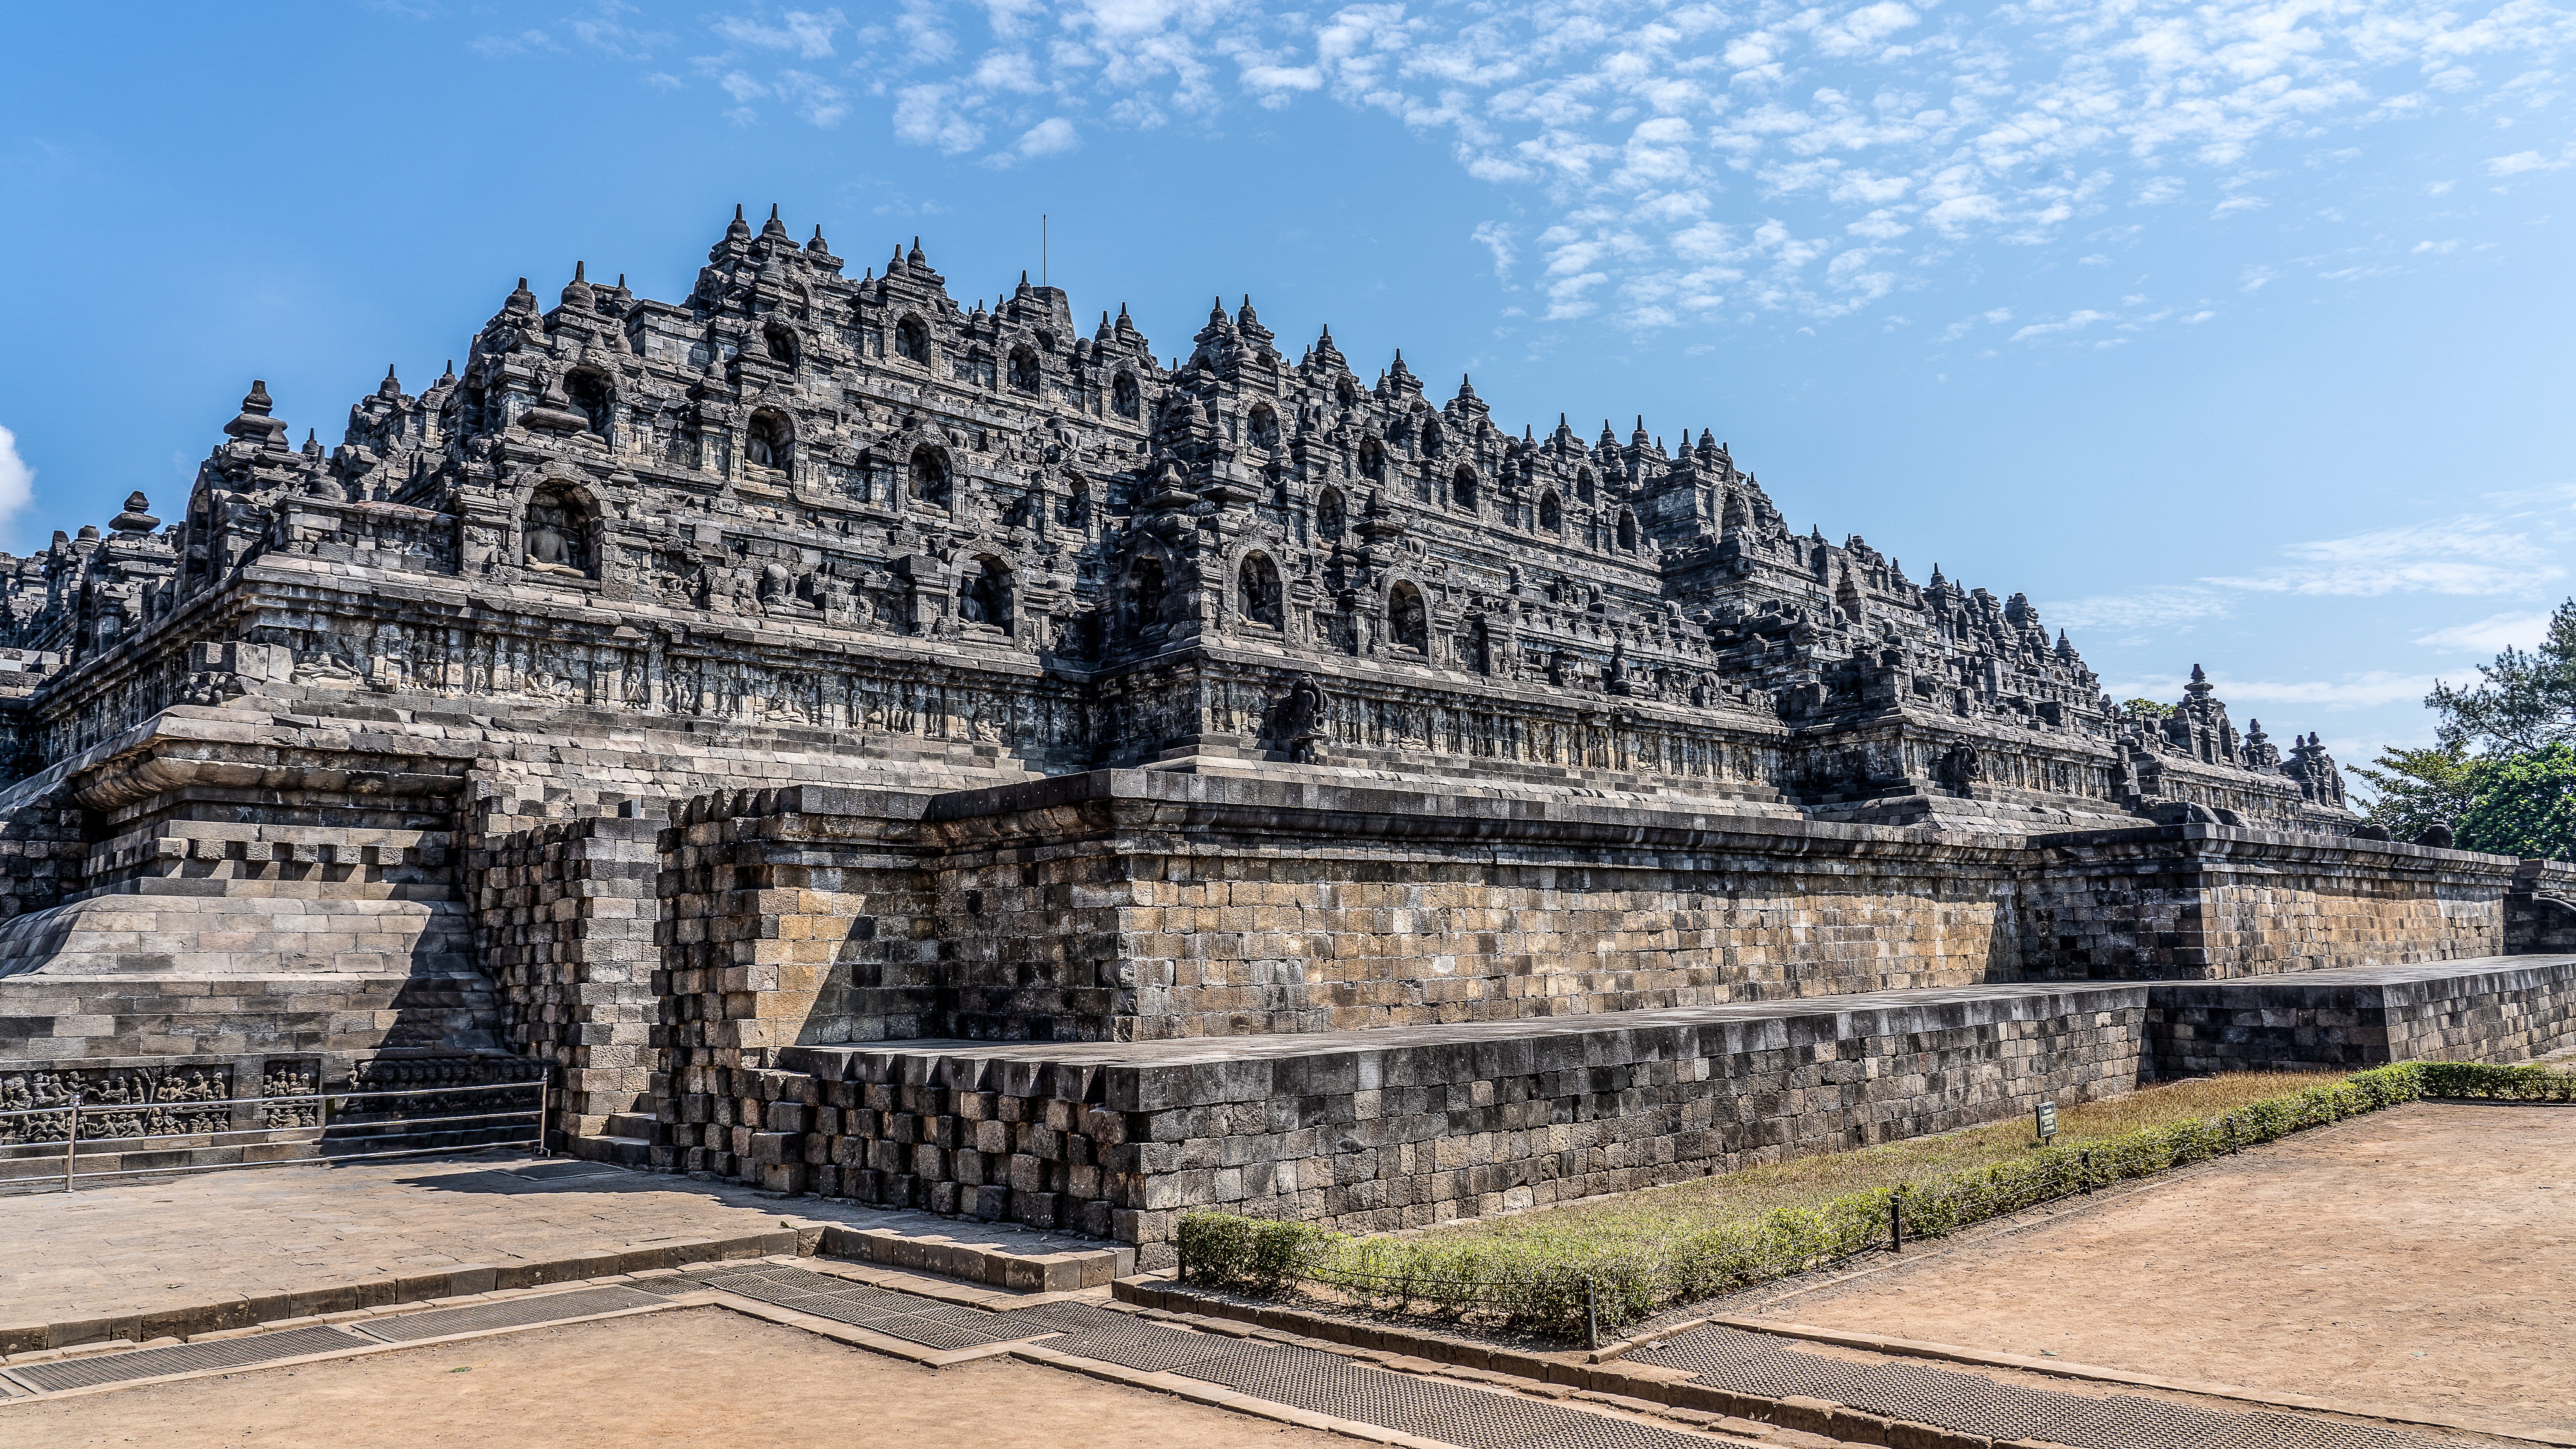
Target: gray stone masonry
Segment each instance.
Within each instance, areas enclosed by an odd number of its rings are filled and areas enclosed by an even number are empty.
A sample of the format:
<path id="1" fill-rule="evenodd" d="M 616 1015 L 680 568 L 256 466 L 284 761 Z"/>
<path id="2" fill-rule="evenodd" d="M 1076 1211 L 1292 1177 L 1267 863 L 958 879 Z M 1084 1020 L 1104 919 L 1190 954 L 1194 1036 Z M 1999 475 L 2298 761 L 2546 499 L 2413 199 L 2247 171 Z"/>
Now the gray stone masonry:
<path id="1" fill-rule="evenodd" d="M 1184 1206 L 1213 1205 L 1367 1231 L 1406 1227 L 1669 1182 L 1805 1153 L 1865 1145 L 2007 1116 L 2043 1100 L 2081 1101 L 2126 1091 L 2138 1078 L 2147 1000 L 2142 986 L 2035 986 L 1891 992 L 1843 1002 L 1750 1003 L 1545 1020 L 1277 1035 L 1247 1039 L 1039 1045 L 939 1042 L 787 1048 L 775 1069 L 685 1065 L 665 1098 L 667 1167 L 753 1180 L 768 1187 L 1068 1228 L 1137 1245 L 1146 1266 L 1168 1266 L 1171 1220 Z"/>
<path id="2" fill-rule="evenodd" d="M 522 1055 L 553 1061 L 562 1071 L 564 1130 L 579 1136 L 605 1135 L 613 1117 L 641 1110 L 649 1121 L 655 1006 L 649 987 L 659 959 L 655 938 L 658 819 L 597 817 L 494 833 L 488 814 L 481 845 L 466 858 L 466 877 L 478 924 L 477 950 L 501 997 L 503 1038 Z"/>
<path id="3" fill-rule="evenodd" d="M 2307 972 L 2292 976 L 2156 984 L 2151 988 L 2148 1027 L 2151 1055 L 2158 1073 L 2171 1076 L 2237 1071 L 2348 1070 L 2403 1060 L 2525 1061 L 2576 1044 L 2576 955 L 2549 955 Z"/>

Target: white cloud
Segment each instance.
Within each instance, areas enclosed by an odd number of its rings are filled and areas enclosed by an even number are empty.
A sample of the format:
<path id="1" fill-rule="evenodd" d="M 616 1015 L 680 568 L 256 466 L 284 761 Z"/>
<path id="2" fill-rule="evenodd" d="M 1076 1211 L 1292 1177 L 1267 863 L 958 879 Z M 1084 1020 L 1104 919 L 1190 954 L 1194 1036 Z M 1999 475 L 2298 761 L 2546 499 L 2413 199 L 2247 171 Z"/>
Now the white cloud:
<path id="1" fill-rule="evenodd" d="M 2470 623 L 2434 630 L 2417 636 L 2416 643 L 2446 652 L 2490 656 L 2509 648 L 2532 648 L 2547 636 L 2550 615 L 2547 611 L 2519 613 L 2501 613 Z"/>
<path id="2" fill-rule="evenodd" d="M 1005 167 L 1024 161 L 1071 153 L 1081 146 L 1081 137 L 1076 127 L 1063 117 L 1052 117 L 1026 130 L 1008 150 L 986 158 L 987 164 Z"/>
<path id="3" fill-rule="evenodd" d="M 2436 675 L 2403 675 L 2387 671 L 2368 671 L 2329 680 L 2266 680 L 2237 678 L 2217 673 L 2208 677 L 2218 696 L 2238 712 L 2274 705 L 2296 705 L 2327 709 L 2368 708 L 2421 700 L 2433 687 Z M 2188 677 L 2175 675 L 2150 675 L 2105 686 L 2113 698 L 2179 699 Z"/>
<path id="4" fill-rule="evenodd" d="M 1769 1 L 1741 9 L 1655 0 L 1429 5 L 1373 0 L 1310 8 L 1241 0 L 900 0 L 847 15 L 838 9 L 776 11 L 736 3 L 693 37 L 719 49 L 693 62 L 747 122 L 756 104 L 783 103 L 810 124 L 829 126 L 876 97 L 900 142 L 958 154 L 1017 136 L 987 161 L 1009 165 L 1101 129 L 1218 123 L 1226 107 L 1333 104 L 1381 114 L 1441 142 L 1465 174 L 1504 189 L 1555 319 L 1610 314 L 1632 328 L 1771 314 L 1809 322 L 1851 315 L 1944 279 L 1982 288 L 2028 267 L 1988 265 L 1987 248 L 2066 248 L 2061 260 L 2104 264 L 2102 217 L 2190 220 L 2152 209 L 2199 197 L 2217 219 L 2302 203 L 2282 189 L 2304 169 L 2366 165 L 2386 126 L 2437 113 L 2526 116 L 2555 103 L 2551 55 L 2576 37 L 2566 0 L 2496 0 L 2462 9 L 2437 0 L 2218 0 L 2206 5 L 2053 0 L 1966 13 L 1906 0 Z M 2444 158 L 2503 182 L 2576 163 L 2555 142 L 2488 158 Z M 672 45 L 597 18 L 576 34 L 601 52 L 641 56 Z M 2366 218 L 2341 197 L 2315 223 L 2412 229 L 2421 218 Z M 2288 273 L 2275 260 L 2229 255 L 2248 292 Z M 555 46 L 544 31 L 484 41 L 494 55 Z M 2029 323 L 2024 341 L 2083 330 L 2077 314 Z M 2254 248 L 2280 229 L 2248 225 L 2215 245 Z M 2453 242 L 2432 241 L 2414 255 L 2441 258 Z"/>
<path id="5" fill-rule="evenodd" d="M 32 502 L 35 473 L 18 452 L 14 432 L 0 425 L 0 529 Z"/>
<path id="6" fill-rule="evenodd" d="M 711 26 L 715 33 L 734 44 L 769 50 L 791 51 L 809 61 L 834 55 L 833 34 L 847 23 L 841 11 L 836 8 L 817 12 L 789 11 L 776 26 L 751 17 L 731 16 L 718 18 Z"/>
<path id="7" fill-rule="evenodd" d="M 2547 159 L 2535 150 L 2527 150 L 2513 154 L 2492 158 L 2483 163 L 2483 168 L 2490 177 L 2503 178 L 2535 171 L 2555 171 L 2568 165 L 2568 161 Z"/>
<path id="8" fill-rule="evenodd" d="M 2089 597 L 2046 604 L 2041 613 L 2052 623 L 2072 628 L 2128 629 L 2169 627 L 2204 619 L 2225 618 L 2231 611 L 2230 600 L 2208 588 L 2176 585 L 2156 587 L 2133 594 Z"/>
<path id="9" fill-rule="evenodd" d="M 2565 577 L 2560 541 L 2526 517 L 2466 514 L 2447 519 L 2381 529 L 2344 538 L 2296 544 L 2283 550 L 2291 562 L 2253 575 L 2205 580 L 2214 586 L 2258 592 L 2316 596 L 2370 597 L 2392 593 L 2495 595 L 2518 593 Z"/>

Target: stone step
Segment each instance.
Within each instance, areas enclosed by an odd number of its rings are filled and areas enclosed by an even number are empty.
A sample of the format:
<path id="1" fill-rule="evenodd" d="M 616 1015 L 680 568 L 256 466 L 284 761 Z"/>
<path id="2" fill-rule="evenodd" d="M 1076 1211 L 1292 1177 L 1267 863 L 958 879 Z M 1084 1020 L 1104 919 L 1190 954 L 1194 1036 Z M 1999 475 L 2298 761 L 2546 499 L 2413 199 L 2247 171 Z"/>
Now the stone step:
<path id="1" fill-rule="evenodd" d="M 608 1117 L 602 1136 L 626 1137 L 649 1141 L 656 1123 L 655 1117 L 650 1110 L 641 1112 L 626 1112 L 612 1113 Z"/>
<path id="2" fill-rule="evenodd" d="M 559 1145 L 562 1153 L 575 1158 L 627 1167 L 644 1168 L 650 1166 L 651 1144 L 643 1138 L 613 1135 L 601 1135 L 590 1137 L 566 1136 Z"/>

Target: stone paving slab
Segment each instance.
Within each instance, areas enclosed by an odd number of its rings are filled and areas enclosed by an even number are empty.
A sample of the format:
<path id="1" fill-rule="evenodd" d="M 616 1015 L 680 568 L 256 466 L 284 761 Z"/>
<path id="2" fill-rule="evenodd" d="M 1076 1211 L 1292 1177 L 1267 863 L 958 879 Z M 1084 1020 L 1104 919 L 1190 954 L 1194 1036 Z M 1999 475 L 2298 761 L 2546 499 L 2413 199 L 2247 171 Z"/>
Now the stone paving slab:
<path id="1" fill-rule="evenodd" d="M 0 1341 L 17 1348 L 195 1332 L 255 1322 L 333 1310 L 634 1270 L 659 1254 L 688 1249 L 687 1258 L 815 1251 L 830 1236 L 891 1234 L 1018 1257 L 1106 1251 L 1096 1240 L 806 1198 L 782 1202 L 741 1187 L 560 1159 L 487 1154 L 455 1159 L 227 1171 L 88 1191 L 0 1197 Z"/>

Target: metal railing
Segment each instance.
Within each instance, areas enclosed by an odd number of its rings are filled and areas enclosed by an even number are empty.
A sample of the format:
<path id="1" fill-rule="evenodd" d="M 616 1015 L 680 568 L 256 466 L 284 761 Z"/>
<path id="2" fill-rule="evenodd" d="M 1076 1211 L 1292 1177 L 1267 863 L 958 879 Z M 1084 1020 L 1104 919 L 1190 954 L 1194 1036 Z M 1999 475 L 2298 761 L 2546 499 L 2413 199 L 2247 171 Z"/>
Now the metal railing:
<path id="1" fill-rule="evenodd" d="M 368 1160 L 513 1146 L 533 1146 L 540 1157 L 546 1156 L 552 1104 L 549 1079 L 542 1076 L 529 1081 L 354 1091 L 332 1091 L 182 1102 L 88 1104 L 77 1091 L 62 1105 L 0 1111 L 0 1119 L 61 1118 L 64 1122 L 62 1190 L 76 1191 L 78 1181 L 176 1174 L 237 1167 Z M 260 1160 L 193 1163 L 84 1172 L 77 1170 L 83 1112 L 98 1116 L 163 1111 L 215 1111 L 282 1104 L 314 1104 L 314 1123 L 196 1129 L 182 1132 L 116 1133 L 87 1138 L 94 1153 L 134 1150 L 134 1144 L 159 1141 L 189 1142 L 181 1151 L 225 1146 L 219 1139 L 255 1136 L 262 1140 L 252 1145 L 303 1144 L 316 1148 L 313 1154 Z M 348 1114 L 352 1101 L 479 1094 L 534 1090 L 535 1105 L 494 1111 L 411 1116 L 395 1112 L 363 1112 L 355 1119 L 333 1120 L 334 1108 Z M 507 1130 L 507 1123 L 527 1122 L 531 1136 L 374 1151 L 324 1153 L 325 1145 L 419 1135 L 415 1129 L 445 1126 L 451 1131 Z M 454 1125 L 470 1122 L 504 1124 L 495 1128 L 464 1128 Z M 20 1148 L 50 1145 L 29 1142 L 10 1145 Z M 0 1189 L 15 1185 L 11 1179 L 0 1178 Z M 335 1127 L 344 1130 L 341 1138 L 330 1138 Z"/>

